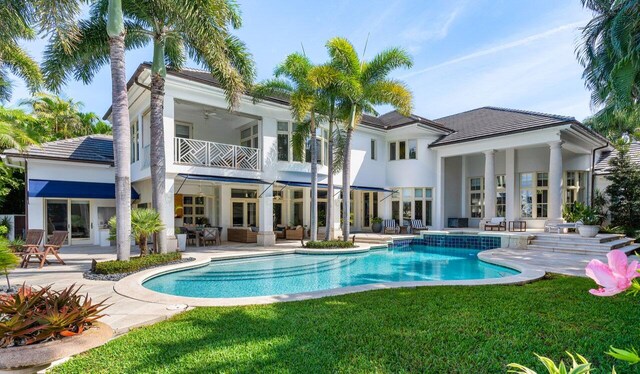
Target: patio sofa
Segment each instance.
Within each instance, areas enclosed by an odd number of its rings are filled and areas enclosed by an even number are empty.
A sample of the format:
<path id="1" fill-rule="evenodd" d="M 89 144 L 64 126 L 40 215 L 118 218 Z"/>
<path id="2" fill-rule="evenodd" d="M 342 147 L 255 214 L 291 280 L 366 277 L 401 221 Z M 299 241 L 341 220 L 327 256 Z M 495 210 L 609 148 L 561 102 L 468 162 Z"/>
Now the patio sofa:
<path id="1" fill-rule="evenodd" d="M 257 243 L 257 235 L 258 231 L 257 228 L 253 228 L 237 227 L 233 228 L 231 227 L 227 229 L 227 240 L 232 242 L 253 243 Z"/>
<path id="2" fill-rule="evenodd" d="M 304 236 L 304 230 L 302 226 L 298 226 L 294 228 L 289 228 L 285 230 L 285 236 L 286 240 L 302 240 Z"/>

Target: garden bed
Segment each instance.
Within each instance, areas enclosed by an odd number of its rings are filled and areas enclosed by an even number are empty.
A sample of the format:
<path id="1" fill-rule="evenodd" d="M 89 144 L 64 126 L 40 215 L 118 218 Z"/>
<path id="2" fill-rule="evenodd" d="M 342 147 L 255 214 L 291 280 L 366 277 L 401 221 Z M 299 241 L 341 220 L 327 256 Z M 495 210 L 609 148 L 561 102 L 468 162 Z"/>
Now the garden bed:
<path id="1" fill-rule="evenodd" d="M 162 266 L 170 265 L 194 261 L 196 258 L 182 258 L 181 252 L 173 252 L 165 254 L 153 254 L 142 257 L 133 257 L 128 261 L 121 261 L 113 260 L 93 263 L 92 269 L 83 273 L 84 279 L 108 281 L 117 281 L 129 275 L 145 270 Z"/>
<path id="2" fill-rule="evenodd" d="M 331 240 L 327 241 L 309 241 L 304 244 L 304 249 L 333 249 L 354 248 L 358 247 L 351 241 Z"/>

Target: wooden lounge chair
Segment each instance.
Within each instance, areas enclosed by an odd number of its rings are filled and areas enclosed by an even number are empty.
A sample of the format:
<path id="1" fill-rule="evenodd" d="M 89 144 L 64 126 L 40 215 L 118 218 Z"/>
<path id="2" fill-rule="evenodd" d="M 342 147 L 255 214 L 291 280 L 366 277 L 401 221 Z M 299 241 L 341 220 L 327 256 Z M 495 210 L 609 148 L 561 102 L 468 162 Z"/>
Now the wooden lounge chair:
<path id="1" fill-rule="evenodd" d="M 200 235 L 199 239 L 202 245 L 205 246 L 208 242 L 212 242 L 214 246 L 220 244 L 220 236 L 217 228 L 208 227 L 203 229 Z"/>
<path id="2" fill-rule="evenodd" d="M 22 247 L 24 253 L 31 251 L 40 249 L 40 244 L 44 235 L 44 230 L 40 229 L 29 229 L 26 234 L 25 243 Z"/>
<path id="3" fill-rule="evenodd" d="M 502 231 L 506 231 L 506 222 L 504 217 L 494 217 L 490 219 L 490 221 L 485 223 L 484 228 L 485 231 L 495 231 L 493 230 Z"/>
<path id="4" fill-rule="evenodd" d="M 391 219 L 387 219 L 383 221 L 384 232 L 385 234 L 389 231 L 391 231 L 391 233 L 396 234 L 400 233 L 400 227 L 397 225 L 395 220 Z"/>
<path id="5" fill-rule="evenodd" d="M 52 254 L 62 265 L 66 265 L 60 257 L 58 253 L 60 248 L 64 243 L 67 237 L 68 233 L 67 231 L 54 231 L 52 236 L 48 243 L 44 244 L 44 250 L 41 251 L 37 250 L 28 254 L 23 257 L 22 267 L 27 267 L 29 263 L 31 256 L 36 257 L 40 260 L 40 264 L 39 268 L 43 267 L 45 263 L 49 264 L 47 257 Z"/>
<path id="6" fill-rule="evenodd" d="M 423 224 L 422 220 L 411 220 L 411 232 L 413 233 L 417 233 L 413 231 L 425 230 L 428 230 L 428 227 Z"/>

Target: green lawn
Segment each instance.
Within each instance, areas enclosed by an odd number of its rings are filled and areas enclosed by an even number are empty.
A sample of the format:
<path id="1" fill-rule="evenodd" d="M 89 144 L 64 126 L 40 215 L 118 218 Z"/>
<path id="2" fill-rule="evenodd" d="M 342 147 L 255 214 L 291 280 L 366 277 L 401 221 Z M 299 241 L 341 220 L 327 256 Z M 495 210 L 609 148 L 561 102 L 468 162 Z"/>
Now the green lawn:
<path id="1" fill-rule="evenodd" d="M 586 291 L 594 285 L 587 279 L 555 276 L 549 279 L 522 286 L 434 287 L 376 291 L 307 301 L 247 307 L 201 308 L 180 315 L 168 321 L 134 331 L 56 368 L 55 373 L 210 372 L 415 372 L 438 373 L 505 373 L 507 364 L 514 361 L 539 368 L 534 352 L 560 360 L 566 350 L 582 353 L 598 367 L 610 368 L 616 362 L 604 354 L 610 344 L 621 347 L 640 346 L 638 330 L 640 326 L 640 297 L 597 298 Z M 634 372 L 640 369 L 617 363 L 618 373 Z"/>

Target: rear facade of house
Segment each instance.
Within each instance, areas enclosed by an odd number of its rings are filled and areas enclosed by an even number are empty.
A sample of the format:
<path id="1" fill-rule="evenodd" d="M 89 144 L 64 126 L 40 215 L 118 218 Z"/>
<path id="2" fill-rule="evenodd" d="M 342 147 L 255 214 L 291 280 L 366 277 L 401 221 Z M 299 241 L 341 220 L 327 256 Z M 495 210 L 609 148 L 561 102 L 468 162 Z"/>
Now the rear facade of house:
<path id="1" fill-rule="evenodd" d="M 414 115 L 405 116 L 392 112 L 377 117 L 365 116 L 354 134 L 351 160 L 351 226 L 353 231 L 369 232 L 373 218 L 394 219 L 401 225 L 417 219 L 434 230 L 458 225 L 477 227 L 492 217 L 504 217 L 508 220 L 526 220 L 529 228 L 542 228 L 547 221 L 562 221 L 562 205 L 577 201 L 588 202 L 592 193 L 593 165 L 609 148 L 606 140 L 571 117 L 492 107 L 484 107 L 433 120 Z M 226 240 L 227 228 L 234 227 L 256 231 L 258 244 L 274 244 L 276 226 L 310 225 L 310 151 L 297 160 L 291 150 L 292 135 L 295 130 L 288 103 L 280 98 L 268 98 L 258 103 L 245 95 L 236 110 L 228 112 L 224 94 L 210 74 L 197 70 L 168 71 L 164 107 L 164 126 L 167 163 L 165 177 L 167 214 L 163 218 L 171 245 L 175 245 L 175 233 L 181 227 L 192 224 L 207 224 L 222 227 L 222 239 Z M 3 155 L 9 163 L 26 168 L 28 203 L 26 208 L 28 227 L 70 231 L 70 244 L 107 244 L 106 222 L 115 212 L 113 190 L 114 177 L 112 139 L 104 136 L 90 136 L 50 143 L 21 152 L 9 150 Z M 150 93 L 144 86 L 150 82 L 150 66 L 142 63 L 129 82 L 129 107 L 131 119 L 131 166 L 133 207 L 151 207 L 149 112 Z M 328 136 L 327 124 L 321 124 L 317 133 L 319 176 L 318 207 L 320 234 L 325 230 Z M 335 174 L 336 185 L 333 236 L 340 235 L 341 175 Z"/>

